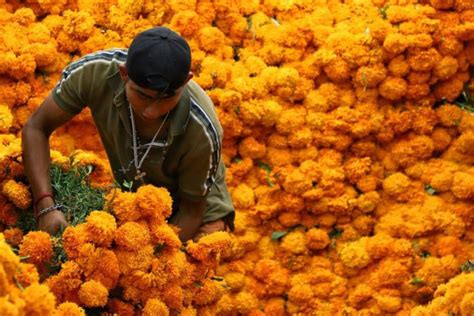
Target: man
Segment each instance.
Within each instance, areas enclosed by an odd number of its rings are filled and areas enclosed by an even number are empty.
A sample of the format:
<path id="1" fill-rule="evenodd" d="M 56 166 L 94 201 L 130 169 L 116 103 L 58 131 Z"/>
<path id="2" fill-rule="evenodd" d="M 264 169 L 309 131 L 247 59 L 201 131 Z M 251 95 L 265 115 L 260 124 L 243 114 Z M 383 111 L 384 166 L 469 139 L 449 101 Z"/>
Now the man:
<path id="1" fill-rule="evenodd" d="M 29 179 L 35 200 L 34 204 L 39 229 L 54 233 L 62 226 L 67 225 L 64 215 L 54 201 L 49 176 L 49 137 L 53 131 L 70 120 L 87 105 L 90 109 L 109 159 L 117 183 L 133 182 L 134 189 L 145 183 L 166 187 L 174 199 L 173 214 L 169 221 L 181 229 L 179 235 L 183 241 L 218 230 L 233 229 L 234 211 L 224 178 L 224 165 L 220 158 L 223 131 L 218 121 L 212 102 L 203 90 L 192 80 L 190 47 L 182 37 L 165 27 L 156 27 L 140 33 L 133 41 L 128 50 L 113 49 L 88 55 L 69 65 L 63 72 L 62 78 L 23 128 L 22 139 L 25 171 Z"/>

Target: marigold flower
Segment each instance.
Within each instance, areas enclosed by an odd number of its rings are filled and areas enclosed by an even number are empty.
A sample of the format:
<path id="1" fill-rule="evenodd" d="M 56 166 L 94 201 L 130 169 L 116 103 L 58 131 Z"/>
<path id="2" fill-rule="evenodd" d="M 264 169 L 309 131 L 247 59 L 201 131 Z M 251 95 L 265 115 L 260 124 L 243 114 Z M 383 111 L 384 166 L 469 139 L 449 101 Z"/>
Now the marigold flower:
<path id="1" fill-rule="evenodd" d="M 31 193 L 26 185 L 20 182 L 16 182 L 15 180 L 8 180 L 3 184 L 2 189 L 2 193 L 13 203 L 20 209 L 25 210 L 31 205 L 32 201 Z"/>
<path id="2" fill-rule="evenodd" d="M 118 260 L 120 272 L 125 275 L 130 273 L 135 270 L 145 271 L 149 268 L 154 257 L 154 247 L 150 245 L 145 245 L 135 252 L 130 251 L 116 250 L 115 252 Z"/>
<path id="3" fill-rule="evenodd" d="M 40 280 L 38 271 L 37 270 L 35 265 L 27 263 L 20 263 L 20 270 L 15 277 L 18 282 L 24 287 L 29 286 L 35 283 L 39 283 Z"/>
<path id="4" fill-rule="evenodd" d="M 222 286 L 214 281 L 209 279 L 205 279 L 197 284 L 194 292 L 193 299 L 193 303 L 199 306 L 204 305 L 209 305 L 218 300 L 219 300 L 222 295 L 223 290 Z"/>
<path id="5" fill-rule="evenodd" d="M 102 307 L 106 305 L 108 298 L 108 292 L 107 288 L 102 285 L 102 283 L 92 280 L 83 283 L 80 288 L 78 294 L 79 298 L 84 305 L 88 307 Z"/>
<path id="6" fill-rule="evenodd" d="M 55 296 L 51 293 L 46 285 L 36 283 L 29 286 L 21 293 L 21 297 L 25 302 L 24 313 L 30 315 L 52 315 L 55 308 L 56 302 Z"/>
<path id="7" fill-rule="evenodd" d="M 139 188 L 136 193 L 136 202 L 138 206 L 143 217 L 154 219 L 164 222 L 165 218 L 171 215 L 171 210 L 172 202 L 171 197 L 168 191 L 164 188 L 158 188 L 151 185 L 146 185 Z"/>
<path id="8" fill-rule="evenodd" d="M 11 246 L 16 247 L 20 244 L 23 238 L 23 232 L 21 229 L 17 228 L 10 228 L 3 231 L 3 234 L 5 239 Z"/>
<path id="9" fill-rule="evenodd" d="M 53 315 L 56 316 L 85 316 L 86 314 L 83 308 L 79 307 L 77 304 L 70 302 L 65 302 L 61 304 L 57 307 L 57 308 Z"/>
<path id="10" fill-rule="evenodd" d="M 146 316 L 161 315 L 165 316 L 169 315 L 169 310 L 165 303 L 164 303 L 158 299 L 148 299 L 143 310 L 143 315 Z"/>
<path id="11" fill-rule="evenodd" d="M 150 243 L 151 238 L 148 230 L 141 225 L 135 222 L 127 222 L 122 225 L 115 231 L 115 235 L 114 240 L 117 246 L 121 247 L 125 250 L 131 251 L 135 251 Z"/>
<path id="12" fill-rule="evenodd" d="M 115 232 L 117 228 L 115 218 L 110 214 L 106 212 L 102 211 L 93 211 L 86 217 L 85 231 L 87 235 L 87 239 L 95 244 L 99 246 L 109 247 L 113 240 Z"/>
<path id="13" fill-rule="evenodd" d="M 48 233 L 39 231 L 30 231 L 24 238 L 20 245 L 19 250 L 19 255 L 22 256 L 28 257 L 28 261 L 38 265 L 48 261 L 52 258 L 53 254 L 53 247 L 50 235 Z"/>
<path id="14" fill-rule="evenodd" d="M 308 249 L 313 250 L 321 250 L 325 248 L 330 244 L 330 240 L 328 235 L 326 231 L 321 229 L 314 228 L 310 228 L 306 233 L 306 237 L 307 245 Z"/>

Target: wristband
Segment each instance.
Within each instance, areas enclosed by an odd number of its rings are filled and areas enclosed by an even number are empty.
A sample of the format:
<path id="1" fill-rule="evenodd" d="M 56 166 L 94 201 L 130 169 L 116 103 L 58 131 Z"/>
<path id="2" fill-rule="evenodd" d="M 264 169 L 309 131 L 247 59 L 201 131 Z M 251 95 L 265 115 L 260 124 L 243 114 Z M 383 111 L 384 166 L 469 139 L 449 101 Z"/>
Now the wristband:
<path id="1" fill-rule="evenodd" d="M 66 208 L 64 205 L 60 204 L 55 204 L 51 206 L 43 209 L 38 212 L 39 213 L 35 215 L 36 220 L 38 220 L 41 216 L 46 214 L 52 211 L 58 210 L 61 211 Z"/>
<path id="2" fill-rule="evenodd" d="M 34 203 L 34 210 L 36 211 L 38 203 L 43 199 L 47 197 L 51 197 L 53 200 L 54 202 L 54 198 L 52 194 L 53 193 L 46 192 L 42 192 L 44 193 L 40 193 L 36 199 Z"/>

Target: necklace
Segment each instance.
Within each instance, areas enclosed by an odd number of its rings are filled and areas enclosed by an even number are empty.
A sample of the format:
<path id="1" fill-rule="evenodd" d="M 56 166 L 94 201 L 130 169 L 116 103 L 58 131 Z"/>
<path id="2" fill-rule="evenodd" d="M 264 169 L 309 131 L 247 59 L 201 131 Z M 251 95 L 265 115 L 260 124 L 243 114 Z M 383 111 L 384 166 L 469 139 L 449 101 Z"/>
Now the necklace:
<path id="1" fill-rule="evenodd" d="M 134 179 L 139 180 L 143 183 L 144 182 L 143 178 L 146 176 L 146 172 L 141 171 L 141 168 L 144 162 L 150 151 L 152 146 L 161 130 L 166 122 L 170 112 L 167 113 L 164 119 L 148 145 L 140 160 L 138 156 L 137 133 L 135 126 L 135 123 L 131 106 L 129 105 L 131 123 L 132 127 L 133 149 L 134 159 L 134 163 L 136 171 L 136 175 Z"/>

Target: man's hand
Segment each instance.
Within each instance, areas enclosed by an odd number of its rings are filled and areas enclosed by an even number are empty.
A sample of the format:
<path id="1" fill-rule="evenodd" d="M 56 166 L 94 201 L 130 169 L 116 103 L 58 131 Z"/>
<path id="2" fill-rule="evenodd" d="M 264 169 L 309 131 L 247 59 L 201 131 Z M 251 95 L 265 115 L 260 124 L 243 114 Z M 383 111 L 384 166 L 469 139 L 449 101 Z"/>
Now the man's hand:
<path id="1" fill-rule="evenodd" d="M 59 231 L 62 228 L 68 226 L 68 224 L 63 213 L 60 211 L 56 210 L 45 214 L 40 217 L 37 223 L 37 226 L 38 230 L 46 231 L 47 232 L 52 235 Z"/>

